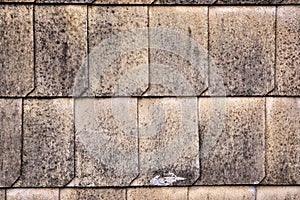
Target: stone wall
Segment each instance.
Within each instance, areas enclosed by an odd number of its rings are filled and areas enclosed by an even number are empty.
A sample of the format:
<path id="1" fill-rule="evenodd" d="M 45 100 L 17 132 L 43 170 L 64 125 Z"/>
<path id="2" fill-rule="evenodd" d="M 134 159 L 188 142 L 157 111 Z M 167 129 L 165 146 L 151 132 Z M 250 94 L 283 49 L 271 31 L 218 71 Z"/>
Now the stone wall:
<path id="1" fill-rule="evenodd" d="M 119 199 L 129 200 L 164 199 L 192 200 L 211 199 L 249 200 L 300 199 L 300 0 L 230 0 L 34 0 L 0 0 L 0 200 L 40 200 Z"/>

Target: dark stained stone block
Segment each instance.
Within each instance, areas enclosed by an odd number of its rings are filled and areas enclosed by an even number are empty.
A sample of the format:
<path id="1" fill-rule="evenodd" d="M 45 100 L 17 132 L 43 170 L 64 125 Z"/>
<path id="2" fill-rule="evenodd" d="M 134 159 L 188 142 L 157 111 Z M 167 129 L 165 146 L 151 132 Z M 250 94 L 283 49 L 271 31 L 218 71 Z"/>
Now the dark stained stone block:
<path id="1" fill-rule="evenodd" d="M 148 87 L 148 28 L 147 7 L 140 7 L 136 6 L 126 7 L 120 7 L 94 6 L 89 8 L 89 90 L 88 94 L 99 96 L 137 96 L 142 94 Z"/>
<path id="2" fill-rule="evenodd" d="M 224 85 L 224 92 L 226 96 L 232 96 L 239 95 L 243 96 L 252 95 L 265 95 L 274 88 L 275 37 L 275 7 L 211 7 L 209 12 L 210 34 L 209 48 L 210 50 L 210 71 L 215 71 L 220 78 L 216 79 L 216 74 L 211 74 L 210 78 L 209 95 L 220 95 L 218 84 Z"/>
<path id="3" fill-rule="evenodd" d="M 188 190 L 189 189 L 182 187 L 181 188 L 175 187 L 165 188 L 159 187 L 161 188 L 156 187 L 158 188 L 142 188 L 128 189 L 127 195 L 127 199 L 130 200 L 156 200 L 188 200 L 188 194 L 187 196 Z"/>
<path id="4" fill-rule="evenodd" d="M 276 90 L 272 94 L 278 95 L 299 96 L 300 94 L 300 31 L 300 6 L 287 6 L 283 7 L 278 7 L 277 14 L 277 42 L 276 81 Z"/>
<path id="5" fill-rule="evenodd" d="M 0 99 L 0 170 L 0 187 L 9 187 L 16 181 L 20 174 L 21 162 L 21 145 L 22 135 L 21 131 L 22 123 L 22 99 Z"/>
<path id="6" fill-rule="evenodd" d="M 59 190 L 57 189 L 11 189 L 7 190 L 7 200 L 59 200 Z"/>
<path id="7" fill-rule="evenodd" d="M 230 200 L 255 200 L 255 188 L 253 187 L 246 187 L 236 186 L 232 187 L 224 186 L 210 186 L 206 187 L 201 186 L 199 187 L 191 187 L 189 190 L 189 200 L 225 200 L 223 199 Z"/>
<path id="8" fill-rule="evenodd" d="M 198 96 L 208 87 L 208 57 L 207 50 L 208 30 L 207 7 L 151 7 L 149 12 L 150 22 L 150 87 L 146 94 L 152 96 Z"/>
<path id="9" fill-rule="evenodd" d="M 300 125 L 299 120 L 300 102 L 299 98 L 267 98 L 267 126 L 266 159 L 266 177 L 263 184 L 300 184 L 300 167 L 299 162 L 300 148 Z"/>
<path id="10" fill-rule="evenodd" d="M 199 161 L 199 138 L 197 124 L 197 98 L 145 98 L 139 100 L 138 104 L 139 122 L 139 161 L 140 175 L 133 183 L 133 185 L 186 185 L 194 183 L 198 179 L 200 170 Z"/>
<path id="11" fill-rule="evenodd" d="M 97 200 L 126 200 L 126 190 L 124 189 L 62 189 L 60 192 L 60 200 Z"/>
<path id="12" fill-rule="evenodd" d="M 257 190 L 257 200 L 296 200 L 300 199 L 300 186 L 288 186 L 290 187 L 276 186 L 271 187 L 269 186 L 266 186 L 262 187 L 258 187 Z"/>
<path id="13" fill-rule="evenodd" d="M 63 186 L 72 180 L 74 173 L 74 141 L 73 104 L 71 99 L 26 99 L 24 102 L 23 143 L 23 156 L 22 173 L 20 179 L 15 186 L 20 187 L 54 187 Z"/>
<path id="14" fill-rule="evenodd" d="M 196 183 L 205 185 L 220 184 L 258 184 L 265 176 L 264 166 L 265 158 L 265 102 L 264 98 L 199 98 L 199 128 L 201 136 L 201 179 Z"/>
<path id="15" fill-rule="evenodd" d="M 34 76 L 33 53 L 34 53 L 33 46 L 33 24 L 32 20 L 33 7 L 28 5 L 0 5 L 0 86 L 0 96 L 26 96 L 34 87 Z"/>
<path id="16" fill-rule="evenodd" d="M 74 181 L 75 186 L 124 186 L 129 185 L 132 180 L 138 175 L 138 148 L 137 125 L 137 100 L 129 98 L 104 98 L 102 99 L 86 98 L 75 100 L 75 115 L 76 137 L 76 177 Z"/>
<path id="17" fill-rule="evenodd" d="M 86 6 L 76 6 L 72 5 L 64 6 L 39 6 L 41 5 L 35 7 L 35 27 L 36 35 L 35 39 L 36 47 L 36 87 L 31 96 L 67 96 L 78 95 L 83 92 L 83 88 L 87 87 L 86 52 L 86 33 L 86 20 L 87 10 Z"/>

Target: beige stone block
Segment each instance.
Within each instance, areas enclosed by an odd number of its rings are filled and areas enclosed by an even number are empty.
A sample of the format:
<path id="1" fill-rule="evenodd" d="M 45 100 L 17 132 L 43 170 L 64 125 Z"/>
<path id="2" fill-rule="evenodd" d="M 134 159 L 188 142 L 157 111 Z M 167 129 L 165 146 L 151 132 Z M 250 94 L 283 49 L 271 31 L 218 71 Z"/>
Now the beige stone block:
<path id="1" fill-rule="evenodd" d="M 126 200 L 126 190 L 122 189 L 61 189 L 60 192 L 60 200 L 97 200 Z"/>
<path id="2" fill-rule="evenodd" d="M 202 185 L 210 184 L 208 185 L 237 184 L 258 184 L 265 176 L 265 98 L 199 98 L 199 130 L 201 138 L 201 179 L 196 183 Z"/>
<path id="3" fill-rule="evenodd" d="M 57 189 L 8 189 L 7 192 L 7 200 L 59 200 L 59 190 Z"/>
<path id="4" fill-rule="evenodd" d="M 280 186 L 276 186 L 270 187 L 272 186 L 268 186 L 264 187 L 258 187 L 257 190 L 257 200 L 296 200 L 300 199 L 300 187 L 298 186 L 292 186 L 286 187 Z"/>
<path id="5" fill-rule="evenodd" d="M 264 181 L 265 184 L 300 184 L 300 165 L 299 161 L 300 149 L 300 125 L 299 120 L 300 102 L 300 98 L 267 98 L 267 113 L 266 152 L 266 178 Z"/>
<path id="6" fill-rule="evenodd" d="M 207 51 L 208 37 L 208 20 L 207 15 L 208 11 L 208 7 L 150 7 L 149 13 L 150 21 L 150 87 L 146 94 L 152 96 L 198 96 L 208 87 L 208 55 Z"/>
<path id="7" fill-rule="evenodd" d="M 34 57 L 33 40 L 33 23 L 32 19 L 33 7 L 29 5 L 0 5 L 0 86 L 0 96 L 26 96 L 34 87 L 34 70 L 33 61 Z"/>
<path id="8" fill-rule="evenodd" d="M 138 175 L 138 165 L 137 108 L 137 100 L 129 98 L 84 98 L 75 100 L 75 115 L 76 137 L 76 172 L 75 185 L 84 186 L 124 186 L 129 185 L 132 180 Z"/>
<path id="9" fill-rule="evenodd" d="M 128 189 L 127 195 L 127 199 L 130 200 L 142 200 L 140 199 L 147 200 L 188 200 L 187 193 L 187 188 L 185 187 L 177 188 L 179 187 L 171 187 L 169 188 L 144 188 Z"/>
<path id="10" fill-rule="evenodd" d="M 21 170 L 21 154 L 22 132 L 22 99 L 0 99 L 0 160 L 0 187 L 9 187 L 16 181 L 20 174 Z"/>

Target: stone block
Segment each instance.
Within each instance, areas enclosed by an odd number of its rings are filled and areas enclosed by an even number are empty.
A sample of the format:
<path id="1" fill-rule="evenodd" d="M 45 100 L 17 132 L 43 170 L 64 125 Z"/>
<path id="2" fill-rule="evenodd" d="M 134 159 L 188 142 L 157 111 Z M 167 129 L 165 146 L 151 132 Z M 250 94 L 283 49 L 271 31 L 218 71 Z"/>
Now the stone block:
<path id="1" fill-rule="evenodd" d="M 199 161 L 199 139 L 197 123 L 197 98 L 146 98 L 140 99 L 138 103 L 139 123 L 139 163 L 140 175 L 133 183 L 133 185 L 188 185 L 193 183 L 198 179 L 200 170 Z"/>
<path id="2" fill-rule="evenodd" d="M 188 200 L 187 192 L 188 192 L 186 187 L 176 188 L 178 187 L 164 188 L 160 187 L 162 188 L 144 188 L 128 189 L 127 195 L 127 199 L 130 200 L 139 200 L 143 199 L 144 200 L 165 200 L 169 199 L 176 200 Z"/>
<path id="3" fill-rule="evenodd" d="M 72 5 L 62 6 L 40 5 L 35 7 L 35 33 L 36 55 L 36 87 L 31 96 L 71 96 L 78 95 L 83 92 L 85 87 L 87 87 L 86 50 L 87 35 L 86 31 L 87 27 L 86 20 L 87 10 L 86 6 L 78 6 Z"/>
<path id="4" fill-rule="evenodd" d="M 74 142 L 73 103 L 71 99 L 61 99 L 28 99 L 24 100 L 23 142 L 23 154 L 22 173 L 20 179 L 15 186 L 20 187 L 57 187 L 66 185 L 67 183 L 71 181 L 74 175 Z"/>
<path id="5" fill-rule="evenodd" d="M 147 7 L 129 6 L 131 7 L 120 7 L 94 6 L 89 8 L 89 84 L 89 90 L 87 94 L 94 96 L 137 96 L 142 94 L 147 89 L 148 85 L 148 27 Z"/>
<path id="6" fill-rule="evenodd" d="M 60 192 L 60 200 L 107 200 L 126 200 L 126 190 L 122 189 L 62 189 Z"/>
<path id="7" fill-rule="evenodd" d="M 138 175 L 138 165 L 137 108 L 137 100 L 129 98 L 104 98 L 100 99 L 90 98 L 84 98 L 75 100 L 75 115 L 76 137 L 76 177 L 74 181 L 75 185 L 84 186 L 124 186 L 129 185 L 132 180 Z"/>
<path id="8" fill-rule="evenodd" d="M 264 181 L 265 184 L 300 184 L 300 165 L 299 161 L 300 149 L 300 125 L 299 120 L 300 102 L 300 98 L 267 98 L 267 110 L 266 155 L 266 177 Z"/>
<path id="9" fill-rule="evenodd" d="M 208 7 L 150 7 L 149 15 L 150 19 L 150 87 L 146 94 L 150 96 L 198 96 L 208 87 L 208 55 L 207 51 L 208 29 L 208 19 L 207 15 L 208 11 Z"/>
<path id="10" fill-rule="evenodd" d="M 216 96 L 250 96 L 259 96 L 265 95 L 271 91 L 274 87 L 275 46 L 275 7 L 211 7 L 209 13 L 209 25 L 210 39 L 209 43 L 210 55 L 210 78 L 209 95 Z M 220 91 L 219 84 L 223 86 L 225 91 Z"/>
<path id="11" fill-rule="evenodd" d="M 59 190 L 57 189 L 8 189 L 7 192 L 7 200 L 59 200 Z"/>
<path id="12" fill-rule="evenodd" d="M 257 190 L 257 200 L 296 200 L 300 199 L 300 187 L 298 186 L 291 186 L 287 187 L 277 186 L 269 187 L 271 186 L 267 186 L 265 187 L 258 187 Z"/>
<path id="13" fill-rule="evenodd" d="M 201 185 L 246 184 L 258 184 L 265 176 L 265 115 L 265 102 L 264 98 L 199 98 L 199 130 L 201 138 L 201 179 L 196 183 Z"/>
<path id="14" fill-rule="evenodd" d="M 255 200 L 255 188 L 253 187 L 239 187 L 241 186 L 235 187 L 211 186 L 207 187 L 203 186 L 205 187 L 193 187 L 189 188 L 189 200 L 212 200 L 210 199 L 217 200 L 225 200 L 223 199 L 230 200 Z"/>
<path id="15" fill-rule="evenodd" d="M 16 181 L 20 174 L 21 168 L 21 160 L 22 126 L 22 99 L 0 99 L 0 153 L 1 151 L 0 158 L 0 187 L 9 187 Z"/>
<path id="16" fill-rule="evenodd" d="M 276 90 L 272 94 L 278 95 L 289 96 L 300 96 L 300 57 L 299 59 L 300 51 L 300 33 L 299 29 L 300 23 L 300 6 L 284 6 L 282 7 L 278 7 L 277 14 L 277 36 L 276 77 Z"/>
<path id="17" fill-rule="evenodd" d="M 26 96 L 34 87 L 34 67 L 33 63 L 34 58 L 33 39 L 33 6 L 27 5 L 0 5 L 0 86 L 0 96 Z"/>

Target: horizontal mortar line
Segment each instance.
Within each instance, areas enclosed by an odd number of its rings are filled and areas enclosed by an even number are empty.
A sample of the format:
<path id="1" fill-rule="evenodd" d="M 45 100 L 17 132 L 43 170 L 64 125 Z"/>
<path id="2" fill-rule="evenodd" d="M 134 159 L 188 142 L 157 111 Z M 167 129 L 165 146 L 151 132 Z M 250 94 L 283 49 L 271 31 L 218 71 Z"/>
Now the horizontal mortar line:
<path id="1" fill-rule="evenodd" d="M 280 95 L 260 96 L 251 96 L 238 95 L 234 96 L 32 96 L 26 97 L 12 96 L 0 96 L 0 99 L 63 99 L 61 98 L 68 99 L 79 99 L 86 98 L 93 99 L 91 98 L 99 99 L 104 98 L 102 99 L 113 98 L 300 98 L 300 94 L 299 96 L 286 96 Z"/>
<path id="2" fill-rule="evenodd" d="M 87 186 L 89 187 L 82 186 L 62 187 L 57 186 L 57 187 L 9 187 L 1 187 L 0 189 L 48 189 L 120 189 L 149 188 L 178 188 L 205 187 L 253 187 L 299 187 L 300 185 L 300 184 L 289 184 L 267 185 L 247 184 L 226 184 L 220 185 L 216 184 L 214 185 L 190 185 L 182 186 L 184 185 L 162 186 L 153 186 L 149 185 L 139 186 L 91 186 L 93 187 Z"/>
<path id="3" fill-rule="evenodd" d="M 244 7 L 248 7 L 267 6 L 299 6 L 300 4 L 300 3 L 293 3 L 287 4 L 289 3 L 277 4 L 123 4 L 100 4 L 84 2 L 80 2 L 76 3 L 72 2 L 62 3 L 55 2 L 51 3 L 47 2 L 48 3 L 36 2 L 0 2 L 0 5 L 26 5 L 56 5 L 60 6 L 69 5 L 78 5 L 101 6 L 117 6 L 115 7 L 122 6 L 144 6 L 155 7 L 159 6 L 168 7 L 182 6 L 182 7 L 186 6 L 197 7 L 205 6 L 214 7 L 234 6 L 239 7 L 237 6 Z"/>

